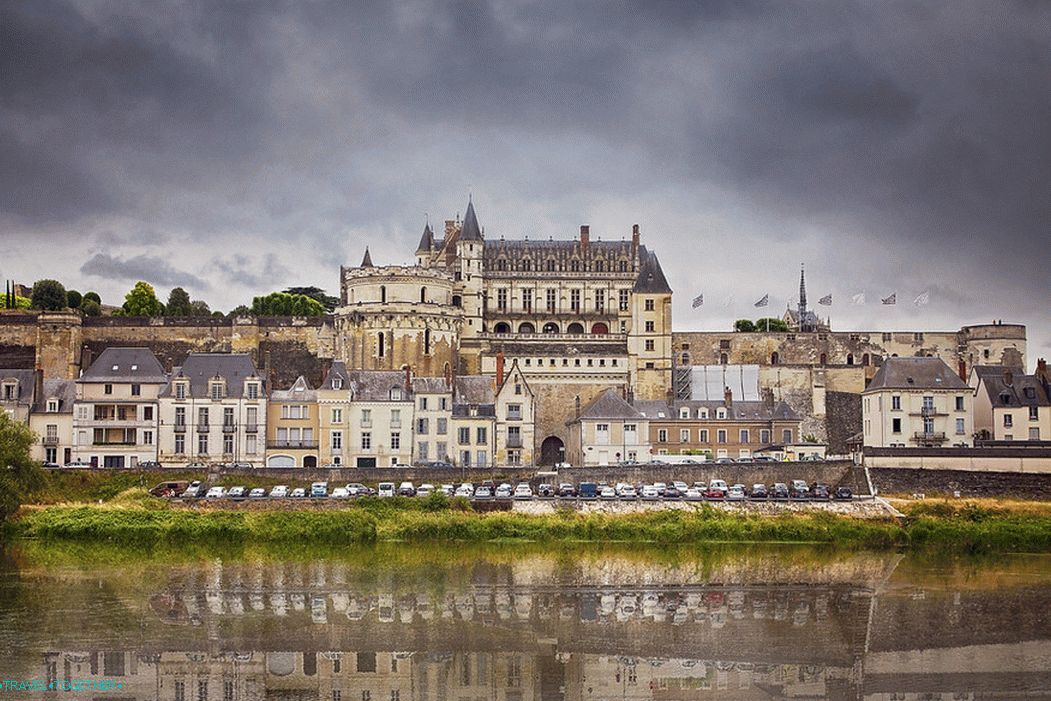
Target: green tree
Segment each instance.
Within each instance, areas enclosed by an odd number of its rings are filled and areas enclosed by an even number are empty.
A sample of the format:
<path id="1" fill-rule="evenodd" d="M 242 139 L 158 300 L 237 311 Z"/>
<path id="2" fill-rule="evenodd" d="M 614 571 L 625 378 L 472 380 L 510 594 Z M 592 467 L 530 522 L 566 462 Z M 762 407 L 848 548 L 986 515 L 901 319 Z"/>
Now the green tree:
<path id="1" fill-rule="evenodd" d="M 147 282 L 139 281 L 126 296 L 122 309 L 124 316 L 145 316 L 152 317 L 162 315 L 162 305 L 156 296 L 155 289 Z"/>
<path id="2" fill-rule="evenodd" d="M 284 293 L 295 295 L 302 295 L 308 297 L 317 301 L 323 305 L 326 311 L 332 312 L 339 303 L 339 298 L 332 296 L 326 294 L 324 290 L 315 286 L 305 286 L 303 287 L 290 287 L 284 290 Z"/>
<path id="3" fill-rule="evenodd" d="M 754 332 L 756 329 L 752 321 L 748 319 L 739 319 L 734 322 L 734 330 L 738 332 Z"/>
<path id="4" fill-rule="evenodd" d="M 755 320 L 755 331 L 766 332 L 788 332 L 789 328 L 787 324 L 783 319 L 771 317 L 766 317 Z"/>
<path id="5" fill-rule="evenodd" d="M 101 306 L 101 299 L 98 293 L 93 291 L 89 291 L 83 295 L 83 300 L 92 300 Z"/>
<path id="6" fill-rule="evenodd" d="M 253 313 L 251 308 L 246 305 L 240 305 L 233 309 L 227 316 L 234 317 L 238 317 L 251 316 Z"/>
<path id="7" fill-rule="evenodd" d="M 66 309 L 68 303 L 66 290 L 60 282 L 52 279 L 37 280 L 33 287 L 31 301 L 33 308 L 50 311 L 57 311 Z"/>
<path id="8" fill-rule="evenodd" d="M 85 298 L 82 302 L 80 308 L 83 314 L 87 316 L 99 316 L 101 313 L 101 305 L 94 300 Z"/>
<path id="9" fill-rule="evenodd" d="M 171 290 L 166 307 L 165 316 L 191 316 L 193 313 L 189 294 L 181 287 L 176 287 Z"/>
<path id="10" fill-rule="evenodd" d="M 43 483 L 43 475 L 40 465 L 30 457 L 30 450 L 37 440 L 37 436 L 26 425 L 16 421 L 4 412 L 0 412 L 0 522 L 8 519 L 18 508 L 23 499 L 31 492 L 41 487 Z"/>
<path id="11" fill-rule="evenodd" d="M 273 292 L 266 296 L 254 297 L 251 312 L 258 316 L 318 316 L 325 313 L 325 307 L 315 299 L 302 295 L 296 295 L 280 292 Z"/>
<path id="12" fill-rule="evenodd" d="M 16 295 L 12 295 L 13 299 L 13 305 L 9 308 L 18 309 L 27 309 L 31 308 L 31 299 Z M 7 302 L 7 294 L 0 294 L 0 308 L 9 309 Z"/>
<path id="13" fill-rule="evenodd" d="M 208 304 L 202 300 L 194 300 L 191 304 L 191 316 L 209 316 L 212 314 Z"/>
<path id="14" fill-rule="evenodd" d="M 67 290 L 67 306 L 72 309 L 78 309 L 82 302 L 82 294 L 75 290 Z"/>

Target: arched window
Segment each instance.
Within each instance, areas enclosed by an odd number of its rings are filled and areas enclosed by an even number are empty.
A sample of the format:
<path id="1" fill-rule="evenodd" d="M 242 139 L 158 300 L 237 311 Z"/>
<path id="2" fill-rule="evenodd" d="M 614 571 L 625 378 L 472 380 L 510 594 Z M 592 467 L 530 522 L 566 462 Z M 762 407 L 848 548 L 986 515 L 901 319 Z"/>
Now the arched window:
<path id="1" fill-rule="evenodd" d="M 780 360 L 779 353 L 775 351 L 771 354 L 770 361 L 770 365 L 778 365 Z"/>
<path id="2" fill-rule="evenodd" d="M 380 299 L 381 303 L 385 303 L 387 301 L 386 292 L 386 287 L 382 285 L 380 287 Z"/>
<path id="3" fill-rule="evenodd" d="M 603 261 L 601 259 L 597 260 L 596 260 L 594 264 L 596 273 L 597 272 L 603 272 L 604 270 L 604 265 Z"/>
<path id="4" fill-rule="evenodd" d="M 821 366 L 827 365 L 827 354 L 825 353 L 821 353 L 819 361 Z"/>
<path id="5" fill-rule="evenodd" d="M 529 334 L 535 333 L 535 326 L 530 322 L 524 322 L 519 325 L 518 333 Z"/>
<path id="6" fill-rule="evenodd" d="M 422 287 L 420 291 L 420 302 L 422 303 L 426 303 L 426 293 L 427 289 L 426 287 Z"/>
<path id="7" fill-rule="evenodd" d="M 378 335 L 377 340 L 378 356 L 382 358 L 385 356 L 385 333 L 381 332 Z"/>
<path id="8" fill-rule="evenodd" d="M 868 353 L 864 353 L 862 357 L 862 365 L 867 367 L 870 363 L 870 357 Z"/>
<path id="9" fill-rule="evenodd" d="M 574 334 L 584 334 L 584 329 L 582 324 L 577 322 L 572 322 L 567 328 L 567 333 Z"/>
<path id="10" fill-rule="evenodd" d="M 846 363 L 849 367 L 850 366 L 854 365 L 854 358 L 853 354 L 848 354 L 846 359 Z"/>
<path id="11" fill-rule="evenodd" d="M 505 334 L 510 333 L 510 327 L 508 323 L 504 322 L 498 322 L 494 328 L 494 332 L 498 334 Z"/>
<path id="12" fill-rule="evenodd" d="M 721 353 L 720 356 L 720 364 L 724 365 L 728 364 L 728 355 L 725 353 Z"/>
<path id="13" fill-rule="evenodd" d="M 609 332 L 607 324 L 603 322 L 597 322 L 592 326 L 591 333 L 594 334 L 608 334 Z"/>
<path id="14" fill-rule="evenodd" d="M 560 330 L 558 324 L 554 322 L 546 322 L 543 327 L 543 334 L 557 334 Z"/>
<path id="15" fill-rule="evenodd" d="M 429 328 L 426 328 L 424 335 L 424 351 L 425 355 L 429 355 L 431 352 L 431 333 Z"/>

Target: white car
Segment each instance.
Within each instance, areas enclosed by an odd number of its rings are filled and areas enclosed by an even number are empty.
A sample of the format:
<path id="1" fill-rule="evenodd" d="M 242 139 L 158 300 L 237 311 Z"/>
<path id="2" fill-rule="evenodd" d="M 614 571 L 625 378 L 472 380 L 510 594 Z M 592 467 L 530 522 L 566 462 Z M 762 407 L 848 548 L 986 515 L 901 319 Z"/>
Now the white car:
<path id="1" fill-rule="evenodd" d="M 602 486 L 599 491 L 599 499 L 615 499 L 617 496 L 616 490 L 610 486 Z"/>
<path id="2" fill-rule="evenodd" d="M 199 496 L 202 484 L 199 480 L 194 480 L 196 481 L 192 481 L 182 495 L 184 497 L 195 497 Z"/>
<path id="3" fill-rule="evenodd" d="M 421 485 L 416 491 L 416 497 L 425 497 L 429 495 L 435 491 L 434 485 L 427 483 Z"/>
<path id="4" fill-rule="evenodd" d="M 444 484 L 438 489 L 448 497 L 453 497 L 455 493 L 455 489 L 454 485 L 448 484 Z"/>
<path id="5" fill-rule="evenodd" d="M 350 496 L 349 490 L 345 487 L 336 487 L 332 492 L 330 496 L 333 499 L 348 499 Z"/>
<path id="6" fill-rule="evenodd" d="M 703 492 L 699 488 L 693 487 L 688 487 L 683 494 L 683 498 L 687 501 L 699 501 L 703 500 Z"/>
<path id="7" fill-rule="evenodd" d="M 455 491 L 455 496 L 461 496 L 471 498 L 474 494 L 474 488 L 472 484 L 468 483 L 462 483 Z"/>
<path id="8" fill-rule="evenodd" d="M 395 485 L 391 482 L 382 482 L 378 484 L 378 497 L 383 498 L 395 496 Z"/>
<path id="9" fill-rule="evenodd" d="M 672 486 L 681 494 L 685 493 L 689 487 L 685 482 L 681 481 L 673 481 Z"/>
<path id="10" fill-rule="evenodd" d="M 266 497 L 266 492 L 265 488 L 261 487 L 257 487 L 251 489 L 248 495 L 249 499 L 258 499 Z"/>
<path id="11" fill-rule="evenodd" d="M 735 485 L 729 489 L 726 495 L 727 500 L 738 501 L 743 501 L 746 497 L 745 491 L 743 487 L 739 485 Z"/>
<path id="12" fill-rule="evenodd" d="M 503 483 L 496 488 L 495 495 L 496 498 L 511 498 L 513 494 L 513 490 L 510 484 L 506 483 Z"/>
<path id="13" fill-rule="evenodd" d="M 514 499 L 531 499 L 533 496 L 533 492 L 529 484 L 525 483 L 520 483 L 515 487 L 513 495 Z"/>
<path id="14" fill-rule="evenodd" d="M 273 487 L 269 495 L 272 498 L 287 498 L 289 491 L 287 485 L 278 485 Z"/>
<path id="15" fill-rule="evenodd" d="M 227 493 L 227 498 L 243 498 L 245 495 L 245 487 L 241 486 L 234 486 L 236 487 L 231 487 Z"/>
<path id="16" fill-rule="evenodd" d="M 306 489 L 301 487 L 297 487 L 299 488 L 295 488 L 291 491 L 289 496 L 292 498 L 306 498 Z"/>
<path id="17" fill-rule="evenodd" d="M 633 485 L 627 484 L 621 487 L 618 492 L 619 497 L 623 499 L 634 499 L 638 496 L 636 488 Z"/>
<path id="18" fill-rule="evenodd" d="M 659 495 L 663 496 L 666 490 L 666 483 L 662 482 L 655 482 L 652 486 L 657 490 Z"/>
<path id="19" fill-rule="evenodd" d="M 225 489 L 220 486 L 216 486 L 208 489 L 205 498 L 225 498 Z"/>
<path id="20" fill-rule="evenodd" d="M 718 479 L 712 479 L 709 484 L 709 491 L 721 491 L 725 495 L 728 490 L 727 484 L 724 480 Z"/>
<path id="21" fill-rule="evenodd" d="M 644 500 L 658 500 L 660 497 L 660 493 L 655 485 L 646 485 L 642 487 L 641 498 Z"/>

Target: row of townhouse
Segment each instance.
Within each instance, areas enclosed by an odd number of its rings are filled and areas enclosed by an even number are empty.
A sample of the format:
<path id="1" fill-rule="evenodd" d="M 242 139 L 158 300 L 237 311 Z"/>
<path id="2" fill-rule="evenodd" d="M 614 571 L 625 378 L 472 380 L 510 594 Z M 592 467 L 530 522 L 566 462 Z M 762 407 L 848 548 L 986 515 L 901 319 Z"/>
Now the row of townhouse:
<path id="1" fill-rule="evenodd" d="M 39 436 L 33 457 L 51 465 L 78 464 L 117 468 L 159 463 L 165 466 L 223 463 L 259 467 L 313 467 L 327 465 L 374 467 L 440 462 L 466 467 L 533 464 L 535 400 L 532 391 L 515 363 L 507 373 L 439 378 L 412 377 L 411 371 L 349 371 L 341 361 L 333 364 L 320 387 L 314 388 L 301 376 L 286 390 L 273 390 L 247 354 L 192 353 L 168 374 L 148 348 L 107 348 L 77 380 L 44 380 L 42 371 L 0 371 L 0 407 L 17 420 L 28 423 Z"/>
<path id="2" fill-rule="evenodd" d="M 1051 382 L 1044 359 L 1038 360 L 1036 373 L 1026 374 L 1021 367 L 975 366 L 965 379 L 939 358 L 912 357 L 886 359 L 862 394 L 863 445 L 870 447 L 966 447 L 991 441 L 1008 445 L 1020 445 L 1051 441 Z"/>

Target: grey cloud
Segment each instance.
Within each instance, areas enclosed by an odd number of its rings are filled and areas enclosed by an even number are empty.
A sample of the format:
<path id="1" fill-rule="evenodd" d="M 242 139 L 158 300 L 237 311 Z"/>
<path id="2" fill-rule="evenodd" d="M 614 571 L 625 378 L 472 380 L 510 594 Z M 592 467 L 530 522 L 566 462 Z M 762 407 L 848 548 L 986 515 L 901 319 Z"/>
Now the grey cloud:
<path id="1" fill-rule="evenodd" d="M 207 281 L 195 275 L 176 269 L 163 258 L 146 255 L 138 255 L 125 259 L 105 253 L 97 253 L 81 266 L 80 272 L 85 275 L 102 278 L 113 278 L 121 280 L 143 280 L 155 285 L 185 286 L 197 291 L 211 287 Z"/>
<path id="2" fill-rule="evenodd" d="M 257 262 L 244 255 L 234 255 L 229 260 L 216 259 L 209 268 L 214 271 L 217 283 L 226 284 L 232 283 L 256 290 L 260 293 L 268 292 L 299 284 L 310 284 L 305 282 L 301 283 L 289 282 L 291 272 L 289 268 L 280 262 L 274 254 L 266 254 Z"/>

